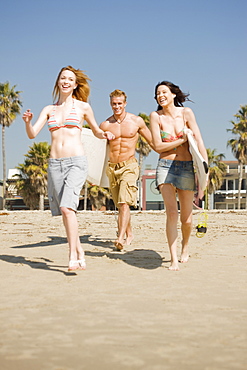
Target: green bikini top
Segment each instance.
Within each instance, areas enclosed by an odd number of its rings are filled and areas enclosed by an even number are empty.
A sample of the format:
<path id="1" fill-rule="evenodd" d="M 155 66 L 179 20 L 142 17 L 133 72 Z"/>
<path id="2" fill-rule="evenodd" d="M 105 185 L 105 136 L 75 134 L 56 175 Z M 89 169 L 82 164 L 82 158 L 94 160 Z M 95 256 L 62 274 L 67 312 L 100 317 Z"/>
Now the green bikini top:
<path id="1" fill-rule="evenodd" d="M 185 126 L 186 128 L 184 117 L 184 110 L 183 108 L 183 112 L 184 128 L 175 136 L 171 135 L 171 134 L 166 132 L 162 130 L 160 130 L 160 134 L 161 136 L 162 142 L 171 142 L 183 137 L 184 131 Z M 159 115 L 159 119 L 160 121 L 160 117 Z"/>

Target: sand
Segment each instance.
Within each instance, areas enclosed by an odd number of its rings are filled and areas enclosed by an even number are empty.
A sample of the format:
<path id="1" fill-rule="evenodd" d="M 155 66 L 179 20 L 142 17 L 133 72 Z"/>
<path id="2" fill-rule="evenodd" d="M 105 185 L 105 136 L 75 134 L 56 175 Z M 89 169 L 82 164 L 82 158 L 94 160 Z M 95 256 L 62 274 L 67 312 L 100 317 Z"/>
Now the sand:
<path id="1" fill-rule="evenodd" d="M 195 227 L 191 236 L 190 259 L 187 264 L 180 264 L 180 271 L 169 271 L 169 256 L 164 227 L 165 223 L 165 212 L 132 212 L 132 220 L 135 236 L 133 243 L 122 252 L 115 251 L 112 243 L 116 235 L 116 216 L 110 212 L 78 212 L 81 241 L 86 255 L 87 271 L 67 273 L 68 251 L 65 234 L 60 217 L 52 218 L 49 211 L 15 211 L 0 213 L 1 236 L 0 279 L 1 298 L 0 305 L 0 370 L 41 370 L 78 370 L 82 369 L 111 370 L 131 369 L 172 370 L 230 370 L 247 368 L 247 302 L 246 286 L 247 255 L 247 211 L 208 211 L 208 230 L 203 238 L 197 238 Z M 198 220 L 198 212 L 194 213 L 194 228 Z"/>

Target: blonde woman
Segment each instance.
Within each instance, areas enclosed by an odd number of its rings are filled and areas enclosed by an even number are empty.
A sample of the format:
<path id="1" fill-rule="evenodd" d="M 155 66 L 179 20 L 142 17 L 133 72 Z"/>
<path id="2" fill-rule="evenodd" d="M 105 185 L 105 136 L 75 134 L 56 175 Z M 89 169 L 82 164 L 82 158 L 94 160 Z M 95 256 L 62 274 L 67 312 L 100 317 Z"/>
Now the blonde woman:
<path id="1" fill-rule="evenodd" d="M 95 121 L 94 114 L 91 107 L 87 102 L 90 91 L 88 81 L 89 79 L 81 70 L 68 66 L 61 69 L 58 75 L 53 92 L 55 104 L 44 107 L 39 116 L 36 122 L 32 125 L 31 121 L 33 117 L 33 113 L 28 109 L 23 115 L 23 119 L 26 125 L 26 131 L 29 138 L 34 139 L 46 124 L 51 134 L 51 150 L 48 171 L 48 195 L 52 216 L 62 215 L 63 222 L 65 227 L 69 248 L 69 265 L 68 270 L 72 271 L 86 268 L 84 252 L 80 243 L 76 213 L 79 201 L 79 197 L 80 191 L 87 177 L 87 163 L 81 139 L 81 133 L 82 125 L 84 120 L 88 123 L 95 136 L 101 139 L 114 139 L 114 135 L 109 132 L 105 132 L 100 129 Z"/>

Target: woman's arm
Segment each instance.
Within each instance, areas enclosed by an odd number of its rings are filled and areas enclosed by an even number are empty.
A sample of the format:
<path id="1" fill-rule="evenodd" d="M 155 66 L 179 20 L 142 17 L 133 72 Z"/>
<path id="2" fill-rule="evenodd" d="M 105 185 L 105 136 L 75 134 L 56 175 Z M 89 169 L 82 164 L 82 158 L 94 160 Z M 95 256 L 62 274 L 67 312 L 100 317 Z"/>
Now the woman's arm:
<path id="1" fill-rule="evenodd" d="M 46 106 L 41 112 L 37 120 L 33 126 L 32 127 L 31 121 L 33 117 L 33 113 L 29 109 L 25 111 L 22 117 L 24 121 L 26 124 L 26 131 L 29 138 L 31 139 L 35 138 L 44 126 L 47 121 L 49 116 L 48 114 L 50 110 L 50 106 Z"/>
<path id="2" fill-rule="evenodd" d="M 158 116 L 157 112 L 152 112 L 150 116 L 150 130 L 152 135 L 152 139 L 154 150 L 159 153 L 169 151 L 181 145 L 187 141 L 187 137 L 185 133 L 183 137 L 178 139 L 171 142 L 162 142 L 160 131 L 160 128 L 158 120 Z"/>
<path id="3" fill-rule="evenodd" d="M 198 148 L 202 156 L 207 163 L 208 163 L 208 158 L 206 149 L 201 135 L 200 130 L 196 121 L 195 116 L 193 112 L 190 108 L 185 108 L 184 115 L 186 122 L 188 128 L 192 131 L 198 146 Z"/>
<path id="4" fill-rule="evenodd" d="M 115 137 L 111 132 L 107 131 L 104 132 L 103 130 L 99 128 L 95 119 L 93 111 L 91 107 L 88 103 L 86 103 L 87 104 L 86 106 L 84 118 L 89 125 L 93 132 L 93 133 L 97 138 L 102 139 L 106 139 L 111 140 L 115 138 Z"/>

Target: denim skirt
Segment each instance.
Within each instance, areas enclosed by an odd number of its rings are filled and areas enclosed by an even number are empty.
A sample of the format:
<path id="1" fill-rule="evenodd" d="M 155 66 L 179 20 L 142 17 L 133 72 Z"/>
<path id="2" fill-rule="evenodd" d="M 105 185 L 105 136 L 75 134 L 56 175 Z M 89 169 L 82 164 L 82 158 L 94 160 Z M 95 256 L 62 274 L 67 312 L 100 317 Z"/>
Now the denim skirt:
<path id="1" fill-rule="evenodd" d="M 181 161 L 165 159 L 159 159 L 156 171 L 156 185 L 157 189 L 161 184 L 172 184 L 175 188 L 183 190 L 196 191 L 195 180 L 195 176 L 194 169 L 192 161 Z"/>

